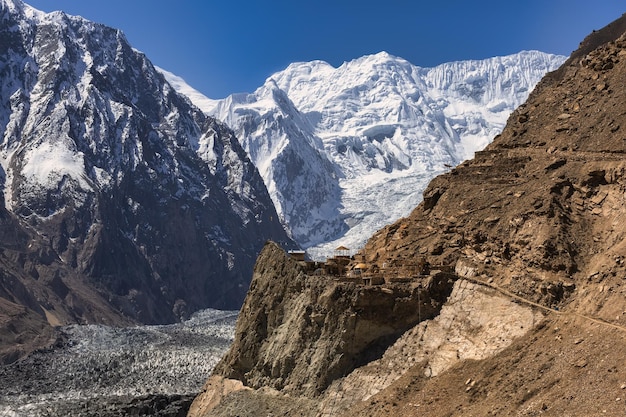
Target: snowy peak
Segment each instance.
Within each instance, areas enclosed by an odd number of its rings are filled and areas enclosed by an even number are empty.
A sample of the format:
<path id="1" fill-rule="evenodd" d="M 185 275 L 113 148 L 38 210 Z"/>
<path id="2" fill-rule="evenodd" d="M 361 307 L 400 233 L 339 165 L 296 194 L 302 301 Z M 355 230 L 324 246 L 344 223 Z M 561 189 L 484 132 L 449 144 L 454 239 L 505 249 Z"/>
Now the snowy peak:
<path id="1" fill-rule="evenodd" d="M 201 108 L 233 128 L 244 147 L 260 171 L 282 219 L 299 243 L 317 257 L 330 254 L 335 246 L 359 247 L 375 230 L 409 213 L 421 200 L 422 191 L 432 177 L 473 156 L 474 152 L 483 148 L 502 130 L 510 113 L 523 102 L 543 75 L 559 67 L 566 57 L 532 51 L 526 51 L 504 57 L 447 63 L 431 68 L 418 67 L 385 51 L 346 62 L 336 68 L 324 61 L 298 62 L 271 76 L 252 94 L 238 94 Z M 302 162 L 296 158 L 287 163 L 285 155 L 307 155 Z"/>
<path id="2" fill-rule="evenodd" d="M 274 79 L 281 88 L 290 93 L 296 92 L 310 84 L 329 79 L 341 80 L 342 82 L 338 87 L 342 88 L 364 84 L 369 84 L 369 81 L 375 81 L 382 76 L 395 77 L 405 69 L 412 66 L 404 59 L 393 56 L 385 52 L 361 57 L 352 61 L 344 62 L 340 67 L 336 68 L 324 61 L 299 62 L 291 64 L 284 70 L 272 75 L 268 80 Z"/>
<path id="3" fill-rule="evenodd" d="M 268 79 L 265 84 L 254 93 L 233 95 L 222 101 L 212 109 L 212 114 L 235 128 L 236 135 L 263 177 L 271 197 L 283 222 L 301 245 L 310 246 L 323 241 L 329 235 L 347 229 L 339 215 L 340 191 L 333 165 L 324 152 L 322 141 L 312 133 L 313 129 L 307 117 L 301 113 L 283 90 L 279 88 L 274 80 Z M 308 195 L 306 199 L 292 199 L 300 194 L 307 189 Z"/>
<path id="4" fill-rule="evenodd" d="M 92 26 L 97 24 L 89 21 L 79 16 L 68 15 L 61 11 L 56 11 L 49 13 L 43 12 L 27 4 L 20 0 L 0 0 L 0 13 L 5 14 L 5 19 L 19 19 L 22 25 L 30 23 L 45 24 L 66 25 L 72 22 L 83 25 Z"/>
<path id="5" fill-rule="evenodd" d="M 33 9 L 26 5 L 20 0 L 0 0 L 0 10 L 8 12 L 15 15 L 23 13 L 25 7 Z"/>
<path id="6" fill-rule="evenodd" d="M 174 90 L 188 98 L 197 107 L 201 109 L 205 109 L 214 108 L 219 101 L 210 99 L 192 87 L 182 78 L 168 71 L 159 67 L 155 67 L 156 70 L 160 72 L 174 89 Z"/>

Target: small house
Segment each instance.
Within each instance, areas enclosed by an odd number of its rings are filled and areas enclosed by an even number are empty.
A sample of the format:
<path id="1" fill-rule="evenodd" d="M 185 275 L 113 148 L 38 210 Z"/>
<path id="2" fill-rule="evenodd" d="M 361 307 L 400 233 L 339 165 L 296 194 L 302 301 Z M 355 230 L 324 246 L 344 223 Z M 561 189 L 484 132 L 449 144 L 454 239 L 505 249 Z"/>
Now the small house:
<path id="1" fill-rule="evenodd" d="M 305 261 L 306 255 L 306 251 L 302 250 L 289 250 L 288 253 L 289 257 L 297 261 Z"/>
<path id="2" fill-rule="evenodd" d="M 340 246 L 335 249 L 335 257 L 339 258 L 340 257 L 345 258 L 349 258 L 350 256 L 350 249 L 344 246 Z"/>

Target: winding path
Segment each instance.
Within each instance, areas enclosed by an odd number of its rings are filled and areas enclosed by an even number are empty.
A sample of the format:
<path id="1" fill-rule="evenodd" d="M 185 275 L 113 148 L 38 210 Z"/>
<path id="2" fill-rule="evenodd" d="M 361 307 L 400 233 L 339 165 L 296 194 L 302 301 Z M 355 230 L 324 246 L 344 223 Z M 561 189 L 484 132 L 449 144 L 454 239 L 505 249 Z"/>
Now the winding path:
<path id="1" fill-rule="evenodd" d="M 469 278 L 467 277 L 462 277 L 462 279 L 484 286 L 491 288 L 513 299 L 534 307 L 541 309 L 550 313 L 562 316 L 575 316 L 599 324 L 614 328 L 624 332 L 626 332 L 626 327 L 599 319 L 574 312 L 561 311 L 553 309 L 527 299 L 513 293 L 495 284 L 486 282 L 474 277 Z"/>

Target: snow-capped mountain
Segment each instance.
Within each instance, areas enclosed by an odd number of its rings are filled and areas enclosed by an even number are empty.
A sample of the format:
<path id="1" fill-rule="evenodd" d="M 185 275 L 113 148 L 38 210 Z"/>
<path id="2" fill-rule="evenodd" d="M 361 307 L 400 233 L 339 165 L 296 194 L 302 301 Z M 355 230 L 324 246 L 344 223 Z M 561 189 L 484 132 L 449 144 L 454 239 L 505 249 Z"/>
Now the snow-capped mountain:
<path id="1" fill-rule="evenodd" d="M 559 67 L 566 57 L 531 51 L 483 60 L 447 63 L 433 68 L 422 68 L 384 52 L 347 62 L 337 68 L 323 61 L 295 63 L 268 78 L 265 84 L 252 94 L 237 94 L 215 103 L 199 104 L 207 114 L 213 115 L 233 128 L 263 177 L 279 213 L 297 241 L 316 257 L 329 254 L 340 244 L 357 249 L 378 228 L 409 213 L 421 200 L 421 193 L 431 178 L 466 159 L 488 144 L 503 128 L 510 113 L 525 100 L 538 81 L 548 72 Z"/>
<path id="2" fill-rule="evenodd" d="M 59 12 L 45 14 L 17 0 L 0 0 L 0 183 L 4 198 L 0 202 L 0 252 L 8 279 L 0 280 L 0 297 L 12 305 L 25 305 L 52 323 L 120 321 L 120 315 L 144 322 L 168 322 L 204 307 L 238 308 L 246 293 L 256 255 L 267 239 L 289 242 L 260 175 L 233 134 L 225 125 L 206 115 L 172 87 L 143 54 L 133 49 L 120 31 Z"/>
<path id="3" fill-rule="evenodd" d="M 216 114 L 223 117 L 223 121 L 237 126 L 238 137 L 264 179 L 282 219 L 297 241 L 306 247 L 322 241 L 347 229 L 341 217 L 341 191 L 337 176 L 342 174 L 325 154 L 323 142 L 314 133 L 314 128 L 307 116 L 300 112 L 286 94 L 271 80 L 257 91 L 259 100 L 253 99 L 248 95 L 233 95 L 218 104 Z"/>

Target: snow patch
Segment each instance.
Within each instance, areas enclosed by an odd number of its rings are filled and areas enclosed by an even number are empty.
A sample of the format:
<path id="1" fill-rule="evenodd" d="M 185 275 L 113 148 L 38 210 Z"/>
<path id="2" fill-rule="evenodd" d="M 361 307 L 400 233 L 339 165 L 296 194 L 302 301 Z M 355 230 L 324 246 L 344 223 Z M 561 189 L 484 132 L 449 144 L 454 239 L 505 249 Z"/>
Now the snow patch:
<path id="1" fill-rule="evenodd" d="M 60 143 L 44 142 L 37 147 L 29 149 L 24 159 L 25 163 L 20 173 L 31 183 L 35 183 L 50 188 L 54 185 L 58 184 L 65 176 L 69 177 L 77 181 L 83 190 L 91 190 L 90 184 L 86 181 L 86 176 L 84 170 L 84 153 L 76 151 L 71 151 Z"/>
<path id="2" fill-rule="evenodd" d="M 190 99 L 193 104 L 208 114 L 218 105 L 219 101 L 211 99 L 192 87 L 182 78 L 162 68 L 155 66 L 155 69 L 161 73 L 172 87 L 178 92 Z"/>

